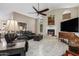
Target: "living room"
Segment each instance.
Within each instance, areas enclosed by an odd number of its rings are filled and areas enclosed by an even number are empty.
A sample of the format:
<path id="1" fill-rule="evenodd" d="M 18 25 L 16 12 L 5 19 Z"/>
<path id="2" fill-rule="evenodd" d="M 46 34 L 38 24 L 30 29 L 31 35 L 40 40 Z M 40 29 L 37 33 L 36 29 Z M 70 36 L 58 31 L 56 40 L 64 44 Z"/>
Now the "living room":
<path id="1" fill-rule="evenodd" d="M 77 50 L 78 50 L 79 38 L 78 29 L 78 25 L 79 9 L 79 4 L 77 3 L 0 3 L 0 55 L 5 56 L 3 55 L 12 56 L 16 56 L 20 55 L 25 56 L 69 56 L 67 55 L 77 56 L 79 55 Z M 76 53 L 69 50 L 75 50 L 77 51 Z M 74 20 L 76 21 L 71 21 L 68 20 Z M 68 22 L 68 23 L 66 22 L 67 20 Z M 71 22 L 73 23 L 71 24 L 70 22 Z M 74 44 L 76 45 L 73 45 Z"/>

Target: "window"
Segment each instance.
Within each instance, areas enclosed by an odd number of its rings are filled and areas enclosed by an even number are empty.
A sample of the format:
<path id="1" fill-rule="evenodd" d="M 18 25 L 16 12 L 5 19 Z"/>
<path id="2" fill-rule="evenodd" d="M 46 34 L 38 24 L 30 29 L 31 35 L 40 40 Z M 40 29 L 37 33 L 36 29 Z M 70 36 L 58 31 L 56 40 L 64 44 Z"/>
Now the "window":
<path id="1" fill-rule="evenodd" d="M 40 32 L 43 32 L 43 24 L 40 24 Z"/>

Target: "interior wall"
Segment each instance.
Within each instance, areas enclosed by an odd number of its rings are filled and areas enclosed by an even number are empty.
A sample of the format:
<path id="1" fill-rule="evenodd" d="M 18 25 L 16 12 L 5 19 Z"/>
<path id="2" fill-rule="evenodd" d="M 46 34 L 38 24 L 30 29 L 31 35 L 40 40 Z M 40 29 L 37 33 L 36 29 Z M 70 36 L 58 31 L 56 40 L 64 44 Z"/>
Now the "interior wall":
<path id="1" fill-rule="evenodd" d="M 69 20 L 69 19 L 64 20 L 62 19 L 62 15 L 64 11 L 69 10 L 71 11 L 71 18 L 79 17 L 79 7 L 74 7 L 74 8 L 62 8 L 62 9 L 56 9 L 51 11 L 47 14 L 49 16 L 49 15 L 55 15 L 55 25 L 48 26 L 48 23 L 47 24 L 48 20 L 47 17 L 45 17 L 43 18 L 43 33 L 44 35 L 47 35 L 47 30 L 49 28 L 55 29 L 55 35 L 57 35 L 58 36 L 58 33 L 60 31 L 61 28 L 60 28 L 60 23 L 61 23 L 61 21 L 66 21 L 66 20 Z M 40 27 L 39 27 L 40 21 L 38 20 L 37 21 L 34 18 L 28 17 L 29 16 L 23 15 L 24 14 L 16 13 L 15 11 L 14 13 L 9 15 L 9 16 L 6 17 L 3 17 L 9 19 L 10 16 L 12 18 L 13 15 L 13 19 L 17 20 L 18 22 L 24 22 L 24 23 L 27 23 L 27 30 L 33 31 L 32 32 L 37 32 L 37 33 L 40 33 Z M 3 14 L 3 13 L 2 13 Z M 6 16 L 6 15 L 5 15 Z M 35 21 L 36 21 L 36 22 Z M 36 24 L 37 23 L 37 24 Z M 37 26 L 36 26 L 37 25 Z"/>
<path id="2" fill-rule="evenodd" d="M 13 19 L 19 21 L 17 22 L 22 22 L 27 24 L 27 28 L 26 26 L 27 29 L 25 29 L 31 31 L 35 33 L 35 19 L 27 16 L 19 13 L 13 12 Z"/>
<path id="3" fill-rule="evenodd" d="M 55 25 L 48 25 L 47 21 L 48 22 L 47 16 L 46 19 L 45 17 L 43 22 L 44 26 L 44 29 L 43 27 L 45 36 L 47 34 L 47 30 L 48 28 L 53 29 L 55 29 L 55 35 L 58 36 L 58 32 L 59 33 L 61 28 L 61 24 L 59 24 L 63 21 L 70 20 L 68 19 L 63 20 L 62 17 L 64 11 L 69 10 L 71 11 L 71 18 L 75 18 L 79 16 L 79 12 L 78 14 L 79 8 L 77 7 L 73 7 L 75 8 L 65 8 L 53 10 L 48 13 L 48 17 L 50 15 L 55 15 Z"/>

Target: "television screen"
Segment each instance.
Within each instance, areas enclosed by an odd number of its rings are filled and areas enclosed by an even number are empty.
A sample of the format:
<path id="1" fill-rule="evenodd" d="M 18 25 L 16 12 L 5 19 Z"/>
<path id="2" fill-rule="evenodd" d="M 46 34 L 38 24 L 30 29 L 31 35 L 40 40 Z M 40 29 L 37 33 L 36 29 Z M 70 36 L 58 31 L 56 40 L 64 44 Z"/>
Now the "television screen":
<path id="1" fill-rule="evenodd" d="M 61 31 L 65 31 L 74 32 L 78 32 L 78 18 L 75 18 L 67 21 L 61 22 Z"/>

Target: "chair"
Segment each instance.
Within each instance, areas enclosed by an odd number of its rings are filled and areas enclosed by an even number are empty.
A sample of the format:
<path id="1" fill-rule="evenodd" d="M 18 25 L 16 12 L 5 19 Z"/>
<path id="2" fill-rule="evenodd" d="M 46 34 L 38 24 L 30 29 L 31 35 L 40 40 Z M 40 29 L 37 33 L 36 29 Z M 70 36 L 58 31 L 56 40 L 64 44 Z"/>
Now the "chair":
<path id="1" fill-rule="evenodd" d="M 39 35 L 41 34 L 37 35 L 34 37 L 34 41 L 40 41 L 43 37 L 43 35 Z"/>
<path id="2" fill-rule="evenodd" d="M 27 52 L 29 47 L 28 42 L 27 40 L 25 43 L 25 52 Z"/>

